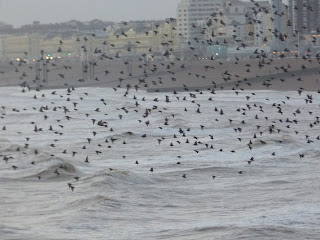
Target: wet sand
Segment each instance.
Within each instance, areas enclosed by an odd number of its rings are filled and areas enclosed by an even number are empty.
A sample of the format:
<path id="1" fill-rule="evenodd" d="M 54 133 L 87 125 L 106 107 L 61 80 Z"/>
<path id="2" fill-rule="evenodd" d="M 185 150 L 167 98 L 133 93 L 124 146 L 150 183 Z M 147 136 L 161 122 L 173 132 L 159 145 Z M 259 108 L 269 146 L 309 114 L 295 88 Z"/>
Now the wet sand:
<path id="1" fill-rule="evenodd" d="M 43 77 L 41 77 L 41 84 L 48 88 L 60 88 L 69 86 L 80 87 L 115 87 L 120 86 L 125 88 L 129 85 L 132 87 L 137 86 L 141 89 L 146 89 L 152 92 L 157 91 L 174 91 L 205 89 L 214 87 L 217 89 L 266 89 L 283 91 L 303 89 L 309 91 L 316 91 L 320 90 L 319 75 L 320 68 L 317 59 L 302 59 L 288 58 L 286 59 L 278 59 L 266 60 L 264 64 L 259 64 L 260 59 L 242 60 L 219 60 L 177 61 L 173 62 L 167 61 L 156 61 L 147 63 L 139 62 L 133 62 L 131 76 L 129 74 L 128 67 L 122 60 L 114 61 L 107 60 L 97 62 L 94 73 L 93 78 L 84 75 L 81 68 L 81 63 L 72 63 L 68 62 L 54 63 L 58 66 L 54 66 L 50 63 L 48 67 L 48 83 L 43 81 Z M 24 82 L 31 87 L 35 87 L 35 64 L 16 66 L 5 64 L 0 64 L 0 71 L 5 74 L 0 74 L 0 87 L 13 86 L 21 85 Z M 64 78 L 58 75 L 62 74 Z"/>

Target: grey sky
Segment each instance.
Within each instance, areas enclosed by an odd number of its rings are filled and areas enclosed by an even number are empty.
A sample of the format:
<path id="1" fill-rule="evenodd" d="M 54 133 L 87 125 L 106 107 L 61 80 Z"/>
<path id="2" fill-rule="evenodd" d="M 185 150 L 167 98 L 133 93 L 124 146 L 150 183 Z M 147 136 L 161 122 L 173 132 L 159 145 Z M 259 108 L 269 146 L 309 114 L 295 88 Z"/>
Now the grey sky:
<path id="1" fill-rule="evenodd" d="M 49 23 L 62 22 L 74 19 L 82 21 L 97 19 L 114 21 L 152 19 L 163 19 L 169 17 L 175 17 L 176 13 L 176 6 L 180 0 L 0 0 L 0 21 L 12 24 L 18 26 L 31 23 L 35 20 L 39 20 L 43 23 Z"/>

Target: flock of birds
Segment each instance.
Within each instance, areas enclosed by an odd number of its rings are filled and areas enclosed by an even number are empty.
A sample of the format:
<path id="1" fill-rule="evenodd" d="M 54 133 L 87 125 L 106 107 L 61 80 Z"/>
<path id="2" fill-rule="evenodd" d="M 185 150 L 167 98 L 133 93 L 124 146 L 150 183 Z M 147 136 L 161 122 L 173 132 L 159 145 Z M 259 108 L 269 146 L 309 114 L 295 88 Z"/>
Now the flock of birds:
<path id="1" fill-rule="evenodd" d="M 107 110 L 108 100 L 103 98 L 93 105 L 90 112 L 83 113 L 85 123 L 93 125 L 91 136 L 84 136 L 83 152 L 91 150 L 97 147 L 102 150 L 93 150 L 97 156 L 104 153 L 104 148 L 121 147 L 115 144 L 121 141 L 123 145 L 129 144 L 129 138 L 138 133 L 128 132 L 117 132 L 117 127 L 110 127 L 110 125 L 116 126 L 116 120 L 112 125 L 105 120 L 106 115 L 117 113 L 118 121 L 126 121 L 126 115 L 133 113 L 140 118 L 138 120 L 142 130 L 154 124 L 151 119 L 154 114 L 161 114 L 163 122 L 158 129 L 163 130 L 175 121 L 176 114 L 167 112 L 168 108 L 162 108 L 156 104 L 161 101 L 172 105 L 177 101 L 186 103 L 183 110 L 185 118 L 193 114 L 198 114 L 200 119 L 203 112 L 201 104 L 196 99 L 204 93 L 202 90 L 190 91 L 188 86 L 184 84 L 184 92 L 180 93 L 173 88 L 173 94 L 164 94 L 162 100 L 159 96 L 151 99 L 146 96 L 138 99 L 134 93 L 142 87 L 147 88 L 152 85 L 163 84 L 163 78 L 158 76 L 158 82 L 148 81 L 148 77 L 157 72 L 161 65 L 165 69 L 171 81 L 180 81 L 175 76 L 175 66 L 179 65 L 179 61 L 170 61 L 169 56 L 174 54 L 173 42 L 163 42 L 162 46 L 166 48 L 163 55 L 169 59 L 156 63 L 148 71 L 143 59 L 148 55 L 153 56 L 153 51 L 150 47 L 140 58 L 141 63 L 138 67 L 143 70 L 143 78 L 138 79 L 137 84 L 133 86 L 129 84 L 123 85 L 126 75 L 125 67 L 129 64 L 125 59 L 121 65 L 125 68 L 119 73 L 124 76 L 119 78 L 117 87 L 112 88 L 116 91 L 120 88 L 125 89 L 124 95 L 119 97 L 131 98 L 133 107 L 124 107 Z M 316 128 L 320 122 L 319 116 L 317 116 L 318 109 L 306 113 L 302 108 L 289 113 L 285 104 L 291 100 L 289 96 L 284 97 L 283 102 L 272 104 L 272 111 L 279 114 L 280 119 L 271 119 L 264 113 L 266 108 L 254 102 L 254 98 L 259 92 L 252 91 L 245 96 L 247 103 L 244 107 L 236 107 L 237 114 L 244 119 L 239 121 L 227 117 L 227 110 L 214 106 L 214 96 L 218 88 L 216 83 L 212 80 L 212 87 L 205 92 L 213 95 L 208 100 L 212 105 L 216 114 L 214 121 L 225 121 L 235 125 L 234 129 L 235 139 L 248 148 L 248 151 L 252 150 L 256 144 L 267 145 L 263 138 L 267 134 L 281 136 L 283 130 L 290 131 L 294 125 L 306 124 L 303 128 Z M 59 144 L 59 136 L 64 136 L 66 127 L 64 123 L 74 121 L 73 113 L 80 111 L 82 104 L 92 96 L 87 92 L 83 92 L 78 99 L 73 95 L 75 88 L 66 84 L 66 92 L 51 91 L 52 95 L 67 102 L 63 105 L 56 105 L 53 99 L 50 106 L 32 107 L 33 112 L 42 113 L 43 121 L 30 123 L 34 133 L 49 136 L 53 133 L 54 137 L 49 144 L 49 149 L 56 149 Z M 209 140 L 202 140 L 203 136 L 191 135 L 193 129 L 178 127 L 173 132 L 172 137 L 168 139 L 163 137 L 157 139 L 156 146 L 168 141 L 168 147 L 172 147 L 186 144 L 190 145 L 196 154 L 200 154 L 199 146 L 221 152 L 228 151 L 223 148 L 216 148 L 214 142 L 215 136 L 211 134 L 207 136 Z M 203 35 L 211 31 L 211 39 L 203 40 L 197 37 L 187 43 L 196 58 L 198 58 L 196 51 L 198 44 L 210 45 L 217 44 L 228 44 L 226 39 L 219 41 L 214 39 L 222 35 L 222 33 L 216 34 L 211 27 L 216 24 L 225 25 L 222 12 L 212 13 L 206 23 L 206 27 L 192 26 Z M 17 147 L 16 153 L 27 154 L 31 152 L 36 156 L 41 154 L 31 136 L 25 135 L 25 145 Z M 256 60 L 251 61 L 260 68 L 273 64 L 273 59 L 269 58 L 266 52 L 255 50 Z M 237 96 L 245 90 L 238 86 L 247 79 L 232 82 L 232 77 L 239 77 L 236 73 L 232 75 L 231 70 L 224 73 L 224 80 L 233 84 L 232 90 Z M 253 15 L 247 15 L 248 21 L 259 23 L 256 17 L 259 12 L 268 13 L 269 9 L 262 7 L 258 1 L 251 0 Z M 59 155 L 75 158 L 84 158 L 85 164 L 91 164 L 90 155 L 84 155 L 77 150 L 71 149 L 65 149 Z M 106 138 L 103 142 L 96 142 L 95 137 L 100 134 L 99 129 L 107 130 L 114 133 L 127 134 L 123 139 L 115 137 Z M 256 127 L 256 132 L 248 139 L 242 136 L 243 129 L 241 125 L 248 126 L 250 119 L 259 123 Z M 100 54 L 93 64 L 97 65 L 98 61 L 119 59 L 119 62 L 123 60 L 120 55 L 111 56 L 99 49 L 95 49 L 95 54 Z M 1 105 L 1 121 L 3 122 L 10 111 L 19 113 L 29 109 L 9 109 L 6 105 Z M 319 62 L 320 57 L 318 53 L 314 59 L 309 53 L 302 56 L 298 61 Z M 20 68 L 26 67 L 32 70 L 34 66 L 29 66 L 22 60 L 16 65 L 13 61 L 9 63 L 15 66 L 15 71 L 19 74 Z M 319 90 L 312 93 L 307 93 L 304 98 L 306 104 L 313 104 L 314 94 L 320 94 Z M 312 137 L 306 134 L 305 140 L 309 145 L 320 140 L 320 135 Z M 307 123 L 299 123 L 299 117 L 305 114 L 315 117 Z M 242 40 L 237 38 L 237 34 L 235 29 L 234 39 L 239 45 L 238 49 L 246 48 L 246 43 Z M 276 29 L 270 30 L 276 38 L 285 41 L 286 37 Z M 47 97 L 44 93 L 36 92 L 33 98 L 35 102 Z M 23 93 L 31 89 L 31 83 L 25 81 L 21 84 Z M 5 163 L 9 164 L 14 157 L 0 154 Z M 53 171 L 58 178 L 64 168 L 63 164 Z M 52 60 L 43 58 L 38 61 L 44 61 L 56 68 L 57 64 Z M 197 73 L 187 72 L 187 76 L 194 75 L 198 78 L 211 77 Z M 41 125 L 51 118 L 52 124 L 47 130 Z M 82 48 L 84 52 L 88 51 L 86 45 L 88 38 L 84 36 Z M 290 66 L 274 66 L 285 72 L 289 71 Z M 5 125 L 1 127 L 2 135 L 11 130 Z M 285 58 L 289 50 L 284 48 L 280 58 Z M 128 37 L 123 30 L 116 38 L 124 38 Z M 74 192 L 75 183 L 68 182 L 68 187 Z M 252 156 L 247 162 L 251 166 L 254 162 L 256 157 Z M 183 156 L 179 155 L 177 165 L 183 164 Z M 281 17 L 285 13 L 278 13 L 273 5 L 271 10 Z M 63 41 L 60 41 L 58 52 L 63 52 Z M 198 130 L 206 131 L 206 125 L 200 124 Z M 153 107 L 143 107 L 145 102 L 152 102 Z M 209 62 L 204 68 L 205 72 L 212 67 Z M 104 71 L 106 79 L 112 69 L 108 69 Z M 144 133 L 140 136 L 143 140 L 148 138 L 148 134 Z M 158 29 L 159 25 L 156 25 L 153 34 L 159 34 Z M 20 77 L 23 81 L 27 75 L 24 71 Z M 74 181 L 78 182 L 82 176 L 74 176 Z M 19 169 L 19 165 L 11 165 L 13 170 Z M 299 88 L 298 93 L 301 97 L 304 89 Z M 242 59 L 236 58 L 235 64 L 239 64 Z M 307 71 L 307 67 L 303 64 L 300 69 Z M 247 72 L 250 72 L 250 64 L 246 64 Z M 60 72 L 59 77 L 64 80 L 65 75 Z M 262 83 L 267 88 L 272 82 Z M 150 167 L 149 172 L 155 172 L 156 168 Z M 256 34 L 263 36 L 263 32 L 258 33 L 249 33 L 249 35 Z M 177 69 L 183 69 L 187 67 L 183 64 Z M 301 133 L 297 130 L 293 130 L 297 136 Z M 187 178 L 188 174 L 183 173 L 182 178 Z M 71 69 L 71 66 L 63 66 L 64 69 Z M 231 154 L 237 151 L 233 149 L 229 149 Z M 36 165 L 37 161 L 32 161 L 30 165 Z M 273 152 L 269 155 L 276 156 L 277 152 Z M 126 156 L 124 152 L 121 157 L 125 160 Z M 238 174 L 246 173 L 239 169 Z M 129 46 L 126 51 L 130 52 L 132 50 Z M 38 174 L 37 178 L 41 180 L 42 176 Z M 169 19 L 168 24 L 176 19 Z M 296 157 L 303 158 L 303 153 Z M 210 177 L 214 179 L 218 176 L 214 175 Z M 77 95 L 80 90 L 82 88 L 77 88 Z M 101 81 L 96 76 L 95 81 Z M 79 79 L 80 84 L 85 79 Z M 123 22 L 124 27 L 129 23 Z M 215 61 L 213 55 L 210 60 Z M 34 83 L 40 79 L 33 79 Z M 102 44 L 107 45 L 107 40 Z M 174 26 L 171 30 L 177 30 Z M 152 33 L 146 31 L 146 35 Z M 85 67 L 83 71 L 89 71 Z M 265 43 L 269 40 L 264 38 Z M 139 161 L 133 163 L 138 165 Z M 20 132 L 23 136 L 26 133 Z M 56 153 L 50 156 L 55 157 Z M 288 27 L 292 23 L 288 22 Z"/>

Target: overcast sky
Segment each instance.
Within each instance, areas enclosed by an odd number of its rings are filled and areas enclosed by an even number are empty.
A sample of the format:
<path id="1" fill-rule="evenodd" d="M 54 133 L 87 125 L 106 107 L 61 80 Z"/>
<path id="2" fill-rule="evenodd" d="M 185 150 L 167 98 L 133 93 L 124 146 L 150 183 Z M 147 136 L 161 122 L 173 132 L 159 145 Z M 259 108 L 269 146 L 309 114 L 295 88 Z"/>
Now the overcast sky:
<path id="1" fill-rule="evenodd" d="M 62 22 L 74 19 L 82 21 L 97 19 L 114 21 L 131 20 L 156 19 L 163 19 L 169 17 L 175 17 L 177 4 L 181 0 L 0 0 L 0 21 L 12 24 L 18 26 L 31 23 L 35 20 L 41 21 L 41 23 L 49 23 Z"/>

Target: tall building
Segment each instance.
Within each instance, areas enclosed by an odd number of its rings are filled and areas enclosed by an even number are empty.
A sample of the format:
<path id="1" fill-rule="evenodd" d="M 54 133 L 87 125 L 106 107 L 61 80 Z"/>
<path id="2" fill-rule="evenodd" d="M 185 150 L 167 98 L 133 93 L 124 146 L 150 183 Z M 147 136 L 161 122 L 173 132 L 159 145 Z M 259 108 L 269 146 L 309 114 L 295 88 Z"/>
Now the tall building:
<path id="1" fill-rule="evenodd" d="M 228 2 L 225 10 L 226 24 L 228 25 L 232 25 L 245 24 L 246 22 L 246 16 L 248 9 L 250 5 L 249 3 L 240 1 L 238 0 L 232 0 L 229 4 Z"/>
<path id="2" fill-rule="evenodd" d="M 273 23 L 271 20 L 271 13 L 262 12 L 258 12 L 260 13 L 257 13 L 256 20 L 258 20 L 253 23 L 254 27 L 254 46 L 260 47 L 270 45 L 269 43 L 270 39 L 274 39 L 274 33 L 272 33 L 267 29 L 272 29 L 273 25 Z M 273 40 L 272 43 L 273 45 Z"/>
<path id="3" fill-rule="evenodd" d="M 223 12 L 223 8 L 227 4 L 222 0 L 183 0 L 178 4 L 177 11 L 177 21 L 178 39 L 180 44 L 190 41 L 196 37 L 201 36 L 201 32 L 207 21 L 213 13 Z"/>
<path id="4" fill-rule="evenodd" d="M 283 16 L 285 15 L 284 12 L 284 8 L 282 0 L 272 0 L 271 3 L 271 7 L 273 23 L 272 30 L 272 44 L 273 50 L 277 50 L 277 51 L 281 49 L 281 47 L 283 40 L 283 24 L 284 24 L 283 20 L 284 20 Z"/>
<path id="5" fill-rule="evenodd" d="M 273 31 L 279 32 L 282 33 L 283 31 L 283 18 L 281 18 L 285 15 L 283 9 L 283 4 L 282 0 L 273 0 L 271 1 L 272 9 L 273 27 Z"/>
<path id="6" fill-rule="evenodd" d="M 289 0 L 288 5 L 288 15 L 290 24 L 293 31 L 297 31 L 301 34 L 305 34 L 316 33 L 318 28 L 319 28 L 320 22 L 320 0 Z"/>

